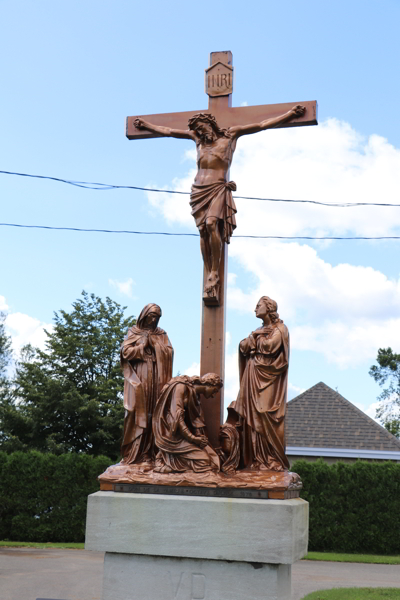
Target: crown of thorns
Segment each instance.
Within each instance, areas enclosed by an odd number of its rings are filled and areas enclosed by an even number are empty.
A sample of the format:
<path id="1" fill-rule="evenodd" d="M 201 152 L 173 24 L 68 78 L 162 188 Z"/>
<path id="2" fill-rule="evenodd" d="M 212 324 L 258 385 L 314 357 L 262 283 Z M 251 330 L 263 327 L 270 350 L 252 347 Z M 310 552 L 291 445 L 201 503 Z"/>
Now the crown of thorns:
<path id="1" fill-rule="evenodd" d="M 188 126 L 190 130 L 194 130 L 199 123 L 207 123 L 211 125 L 215 130 L 219 132 L 223 132 L 225 130 L 220 129 L 218 125 L 215 117 L 211 114 L 201 113 L 196 114 L 188 120 Z"/>

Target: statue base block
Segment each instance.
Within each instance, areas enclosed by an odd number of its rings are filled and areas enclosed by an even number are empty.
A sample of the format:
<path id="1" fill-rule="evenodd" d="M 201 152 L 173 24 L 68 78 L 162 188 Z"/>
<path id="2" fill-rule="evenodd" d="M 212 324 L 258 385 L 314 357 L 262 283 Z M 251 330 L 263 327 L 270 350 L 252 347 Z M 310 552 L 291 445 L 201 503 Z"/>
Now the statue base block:
<path id="1" fill-rule="evenodd" d="M 105 552 L 103 588 L 103 600 L 238 600 L 291 600 L 291 564 L 306 555 L 308 536 L 308 503 L 301 499 L 264 501 L 259 499 L 194 497 L 104 492 L 100 491 L 88 497 L 86 549 Z"/>
<path id="2" fill-rule="evenodd" d="M 299 497 L 302 483 L 298 474 L 287 471 L 262 471 L 242 470 L 232 474 L 226 474 L 219 472 L 196 473 L 192 471 L 188 471 L 181 473 L 159 473 L 139 465 L 131 465 L 117 464 L 109 467 L 104 473 L 99 476 L 101 491 L 130 492 L 141 492 L 145 493 L 202 496 L 235 497 L 248 497 L 270 499 L 290 499 Z"/>
<path id="3" fill-rule="evenodd" d="M 185 559 L 106 553 L 104 563 L 103 600 L 196 600 L 256 600 L 260 599 L 289 600 L 291 595 L 291 565 L 273 565 L 254 563 Z"/>

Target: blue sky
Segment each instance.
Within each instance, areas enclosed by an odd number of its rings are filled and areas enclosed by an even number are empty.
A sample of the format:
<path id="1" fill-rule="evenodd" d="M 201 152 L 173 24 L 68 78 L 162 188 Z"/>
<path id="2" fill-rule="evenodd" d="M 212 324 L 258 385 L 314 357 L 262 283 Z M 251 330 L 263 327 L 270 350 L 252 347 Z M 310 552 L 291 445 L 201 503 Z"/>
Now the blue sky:
<path id="1" fill-rule="evenodd" d="M 124 136 L 125 116 L 208 108 L 203 79 L 210 51 L 232 50 L 235 70 L 234 106 L 312 100 L 319 101 L 319 127 L 270 131 L 240 140 L 231 171 L 240 195 L 337 201 L 400 202 L 399 186 L 400 158 L 399 80 L 398 73 L 400 4 L 394 1 L 282 2 L 221 2 L 210 5 L 184 2 L 72 1 L 66 3 L 1 0 L 0 46 L 2 59 L 2 92 L 0 98 L 0 169 L 79 180 L 189 190 L 194 167 L 192 142 L 167 139 L 128 141 Z M 399 242 L 267 242 L 233 239 L 230 247 L 227 328 L 227 398 L 233 399 L 237 385 L 236 346 L 258 323 L 251 311 L 259 295 L 268 294 L 278 301 L 280 313 L 291 332 L 290 396 L 322 380 L 370 414 L 380 389 L 367 374 L 379 347 L 391 345 L 396 351 L 400 332 Z M 43 327 L 51 323 L 54 310 L 68 309 L 84 288 L 102 297 L 109 295 L 135 315 L 150 301 L 160 304 L 164 312 L 161 325 L 168 331 L 176 351 L 175 372 L 195 369 L 199 360 L 202 264 L 197 239 L 45 231 L 0 227 L 0 307 L 9 312 L 8 325 L 16 350 L 25 342 L 43 343 Z M 1 222 L 91 228 L 128 229 L 147 231 L 195 232 L 187 198 L 124 190 L 104 191 L 84 190 L 54 182 L 0 175 Z M 400 208 L 316 208 L 309 205 L 275 205 L 238 200 L 237 234 L 278 235 L 400 235 Z"/>

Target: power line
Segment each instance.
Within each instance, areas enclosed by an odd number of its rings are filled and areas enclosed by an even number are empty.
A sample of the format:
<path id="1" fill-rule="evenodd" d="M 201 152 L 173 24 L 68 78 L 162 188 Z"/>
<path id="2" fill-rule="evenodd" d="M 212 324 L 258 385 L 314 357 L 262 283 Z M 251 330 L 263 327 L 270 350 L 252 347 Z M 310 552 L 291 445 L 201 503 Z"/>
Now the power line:
<path id="1" fill-rule="evenodd" d="M 24 173 L 4 171 L 0 169 L 0 174 L 4 174 L 25 177 L 51 180 L 86 189 L 96 190 L 127 189 L 150 192 L 187 195 L 190 195 L 190 192 L 164 189 L 150 188 L 137 186 L 119 185 L 91 182 L 74 181 L 50 176 L 36 175 Z M 365 202 L 331 203 L 312 200 L 296 199 L 284 199 L 268 198 L 252 197 L 235 195 L 234 198 L 247 200 L 273 202 L 294 203 L 306 203 L 329 207 L 337 207 L 346 208 L 364 206 L 391 207 L 400 207 L 400 204 L 392 203 L 373 203 Z"/>
<path id="2" fill-rule="evenodd" d="M 124 234 L 147 235 L 180 236 L 199 237 L 199 234 L 191 233 L 159 232 L 151 232 L 127 230 L 92 229 L 87 228 L 61 227 L 38 225 L 27 225 L 11 223 L 0 223 L 0 226 L 23 228 L 69 231 L 103 233 Z M 399 240 L 400 236 L 378 236 L 374 237 L 360 236 L 339 237 L 333 236 L 279 236 L 235 235 L 231 239 L 245 238 L 250 239 L 272 239 L 293 240 L 297 239 L 306 240 Z"/>

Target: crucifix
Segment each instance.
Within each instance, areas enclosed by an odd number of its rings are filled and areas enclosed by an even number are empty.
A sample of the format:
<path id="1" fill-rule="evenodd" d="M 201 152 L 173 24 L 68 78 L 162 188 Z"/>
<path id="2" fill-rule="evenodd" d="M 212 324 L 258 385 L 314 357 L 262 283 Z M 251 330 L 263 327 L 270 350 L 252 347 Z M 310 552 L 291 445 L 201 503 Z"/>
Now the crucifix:
<path id="1" fill-rule="evenodd" d="M 203 273 L 203 289 L 200 374 L 215 373 L 224 379 L 225 343 L 225 329 L 228 246 L 233 231 L 236 227 L 236 209 L 232 194 L 236 189 L 236 184 L 229 180 L 229 172 L 238 137 L 272 128 L 317 125 L 317 101 L 240 107 L 232 107 L 233 75 L 232 52 L 211 52 L 209 68 L 205 72 L 205 86 L 209 99 L 208 110 L 127 117 L 125 134 L 130 140 L 160 137 L 173 137 L 192 140 L 196 143 L 198 171 L 191 192 L 190 204 L 200 235 L 200 243 L 204 266 Z M 216 400 L 203 398 L 202 403 L 210 441 L 214 447 L 219 445 L 218 436 L 223 417 L 224 404 L 222 387 Z"/>

